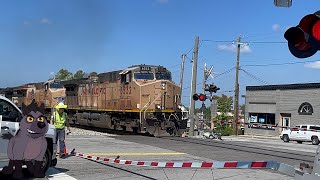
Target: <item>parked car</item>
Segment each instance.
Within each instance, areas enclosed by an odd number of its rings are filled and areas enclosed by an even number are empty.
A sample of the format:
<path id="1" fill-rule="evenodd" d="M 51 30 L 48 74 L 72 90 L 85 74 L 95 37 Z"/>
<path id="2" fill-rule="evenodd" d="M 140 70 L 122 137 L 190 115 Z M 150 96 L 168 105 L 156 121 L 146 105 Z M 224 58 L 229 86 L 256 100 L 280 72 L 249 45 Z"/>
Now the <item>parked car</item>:
<path id="1" fill-rule="evenodd" d="M 1 127 L 0 134 L 0 171 L 4 166 L 8 166 L 9 160 L 7 156 L 7 151 L 9 140 L 6 136 L 11 135 L 11 136 L 16 134 L 19 128 L 19 121 L 21 120 L 22 116 L 22 111 L 11 101 L 7 98 L 3 96 L 0 96 L 0 115 L 2 115 L 2 122 L 0 122 Z M 43 169 L 45 173 L 48 169 L 50 167 L 56 166 L 57 162 L 56 153 L 56 141 L 55 137 L 56 133 L 56 130 L 53 125 L 49 124 L 49 127 L 46 136 L 47 144 L 47 148 L 43 161 L 42 169 Z"/>
<path id="2" fill-rule="evenodd" d="M 293 141 L 297 141 L 298 143 L 307 142 L 312 142 L 313 145 L 318 145 L 320 142 L 320 125 L 315 125 L 305 124 L 301 124 L 303 125 L 298 125 L 292 128 L 289 128 L 285 130 L 283 130 L 280 136 L 281 139 L 285 142 Z"/>

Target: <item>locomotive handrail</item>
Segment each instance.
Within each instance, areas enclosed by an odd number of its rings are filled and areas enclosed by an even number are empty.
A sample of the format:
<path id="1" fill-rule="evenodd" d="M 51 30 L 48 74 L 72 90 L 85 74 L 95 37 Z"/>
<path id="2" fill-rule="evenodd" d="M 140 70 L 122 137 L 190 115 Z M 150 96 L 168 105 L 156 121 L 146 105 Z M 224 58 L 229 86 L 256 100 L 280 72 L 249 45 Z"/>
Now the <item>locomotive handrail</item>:
<path id="1" fill-rule="evenodd" d="M 145 118 L 145 114 L 147 110 L 148 110 L 152 103 L 153 104 L 160 96 L 164 95 L 160 93 L 149 105 L 144 111 L 144 116 Z M 150 101 L 149 100 L 149 102 L 150 102 Z"/>
<path id="2" fill-rule="evenodd" d="M 147 103 L 141 108 L 140 113 L 140 126 L 142 123 L 142 112 L 150 102 L 151 100 L 150 96 L 149 95 L 149 99 L 148 103 Z M 140 96 L 141 98 L 141 95 Z"/>

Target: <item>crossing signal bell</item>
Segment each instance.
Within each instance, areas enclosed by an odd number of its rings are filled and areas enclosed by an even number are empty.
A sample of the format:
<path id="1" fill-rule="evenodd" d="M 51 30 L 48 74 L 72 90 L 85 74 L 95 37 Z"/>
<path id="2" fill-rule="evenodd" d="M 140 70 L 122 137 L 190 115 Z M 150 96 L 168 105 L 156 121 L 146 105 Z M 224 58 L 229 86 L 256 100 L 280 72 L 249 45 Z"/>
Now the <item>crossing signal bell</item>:
<path id="1" fill-rule="evenodd" d="M 289 28 L 285 33 L 284 36 L 285 38 L 288 42 L 288 47 L 290 51 L 295 57 L 300 58 L 307 58 L 313 56 L 319 49 L 320 51 L 320 11 L 315 12 L 317 13 L 307 15 L 302 18 L 298 26 Z"/>
<path id="2" fill-rule="evenodd" d="M 194 94 L 193 96 L 193 100 L 198 101 L 196 100 L 205 101 L 207 98 L 205 94 L 204 94 Z"/>

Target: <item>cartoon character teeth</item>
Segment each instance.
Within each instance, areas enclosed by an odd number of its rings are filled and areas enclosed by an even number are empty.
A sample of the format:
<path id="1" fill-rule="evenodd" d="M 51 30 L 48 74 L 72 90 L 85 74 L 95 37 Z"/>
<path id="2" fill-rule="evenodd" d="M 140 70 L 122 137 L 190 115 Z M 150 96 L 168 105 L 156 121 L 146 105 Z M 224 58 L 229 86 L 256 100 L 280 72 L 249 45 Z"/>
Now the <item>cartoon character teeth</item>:
<path id="1" fill-rule="evenodd" d="M 31 104 L 27 106 L 22 104 L 23 117 L 20 123 L 20 128 L 15 136 L 10 139 L 7 152 L 8 157 L 10 160 L 9 165 L 3 168 L 2 173 L 5 174 L 13 174 L 13 178 L 19 179 L 23 178 L 22 168 L 23 160 L 25 163 L 29 171 L 34 177 L 39 178 L 43 178 L 45 175 L 41 167 L 43 162 L 43 158 L 46 151 L 47 146 L 47 142 L 45 136 L 48 130 L 48 123 L 45 116 L 45 108 L 43 103 L 39 107 L 33 99 Z M 36 162 L 33 165 L 33 159 Z"/>

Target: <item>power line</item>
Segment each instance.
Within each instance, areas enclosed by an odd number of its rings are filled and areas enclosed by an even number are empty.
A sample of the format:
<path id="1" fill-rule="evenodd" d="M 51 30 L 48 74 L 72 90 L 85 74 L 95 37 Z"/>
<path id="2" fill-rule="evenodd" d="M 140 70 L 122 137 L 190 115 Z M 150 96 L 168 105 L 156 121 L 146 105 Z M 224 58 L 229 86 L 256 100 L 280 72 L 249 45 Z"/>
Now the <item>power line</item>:
<path id="1" fill-rule="evenodd" d="M 232 68 L 226 71 L 215 76 L 215 78 L 216 78 L 222 75 L 232 72 L 233 69 L 235 69 L 235 67 Z"/>
<path id="2" fill-rule="evenodd" d="M 251 67 L 266 66 L 271 66 L 286 65 L 301 64 L 313 62 L 316 62 L 320 60 L 315 60 L 313 61 L 302 61 L 294 62 L 280 63 L 264 64 L 253 64 L 243 65 L 240 67 Z"/>
<path id="3" fill-rule="evenodd" d="M 280 44 L 284 43 L 288 43 L 284 41 L 249 41 L 247 42 L 243 42 L 241 43 L 261 44 L 273 44 L 282 43 Z M 203 42 L 207 42 L 222 43 L 232 43 L 236 42 L 234 40 L 232 41 L 228 40 L 230 41 L 224 40 L 202 40 Z"/>
<path id="4" fill-rule="evenodd" d="M 286 43 L 288 42 L 280 41 L 248 41 L 250 42 L 246 42 L 244 43 L 255 44 L 281 44 Z"/>
<path id="5" fill-rule="evenodd" d="M 266 81 L 265 81 L 260 78 L 259 78 L 256 76 L 250 73 L 243 69 L 239 69 L 242 71 L 250 77 L 264 84 L 270 84 Z"/>

